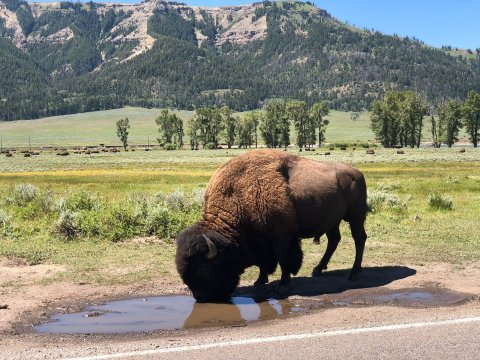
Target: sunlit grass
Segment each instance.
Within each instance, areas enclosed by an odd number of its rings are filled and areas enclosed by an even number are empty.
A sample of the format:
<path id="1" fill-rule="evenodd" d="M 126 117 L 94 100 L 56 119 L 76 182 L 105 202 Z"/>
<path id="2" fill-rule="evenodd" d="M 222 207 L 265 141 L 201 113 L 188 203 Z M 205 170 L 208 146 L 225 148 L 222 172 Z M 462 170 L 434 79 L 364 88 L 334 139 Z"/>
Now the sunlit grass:
<path id="1" fill-rule="evenodd" d="M 47 281 L 93 282 L 103 284 L 122 284 L 176 277 L 174 262 L 175 247 L 171 242 L 159 243 L 138 243 L 127 240 L 115 243 L 102 238 L 65 241 L 53 232 L 54 216 L 31 217 L 25 210 L 13 214 L 13 206 L 6 203 L 16 185 L 28 182 L 38 187 L 41 192 L 51 189 L 55 199 L 83 190 L 103 197 L 113 204 L 123 201 L 136 193 L 156 194 L 160 192 L 167 193 L 180 189 L 187 192 L 196 189 L 204 189 L 211 175 L 217 167 L 246 150 L 192 151 L 171 151 L 133 152 L 96 156 L 72 155 L 66 159 L 50 154 L 43 154 L 36 158 L 0 158 L 0 210 L 11 217 L 21 231 L 15 236 L 0 235 L 0 252 L 3 256 L 24 258 L 31 264 L 41 263 L 62 265 L 68 269 Z M 369 237 L 364 258 L 364 266 L 393 265 L 420 265 L 441 262 L 462 266 L 480 259 L 480 249 L 478 219 L 480 215 L 480 154 L 477 149 L 469 149 L 463 154 L 454 149 L 435 149 L 405 150 L 405 155 L 397 155 L 393 149 L 376 149 L 376 155 L 366 155 L 364 150 L 333 151 L 331 156 L 323 156 L 325 149 L 312 152 L 288 151 L 317 160 L 353 162 L 365 175 L 370 192 L 385 191 L 407 204 L 404 209 L 384 207 L 367 218 L 366 229 Z M 346 223 L 342 227 L 342 240 L 331 262 L 329 269 L 348 269 L 353 265 L 354 245 Z M 300 275 L 309 275 L 325 251 L 326 237 L 319 246 L 307 239 L 302 242 L 305 256 Z M 433 193 L 450 197 L 453 202 L 453 211 L 438 211 L 430 208 L 428 196 Z M 245 273 L 245 278 L 252 279 L 257 276 L 257 269 L 251 269 Z"/>

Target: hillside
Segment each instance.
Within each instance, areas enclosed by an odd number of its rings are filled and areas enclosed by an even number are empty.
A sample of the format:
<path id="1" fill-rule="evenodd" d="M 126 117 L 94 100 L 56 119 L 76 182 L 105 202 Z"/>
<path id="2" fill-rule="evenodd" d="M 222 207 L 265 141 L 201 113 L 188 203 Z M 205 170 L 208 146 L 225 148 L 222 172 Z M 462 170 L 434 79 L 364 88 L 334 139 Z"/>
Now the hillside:
<path id="1" fill-rule="evenodd" d="M 21 0 L 0 0 L 0 120 L 23 119 L 132 106 L 155 107 L 171 106 L 181 109 L 192 109 L 196 106 L 226 104 L 238 111 L 256 108 L 272 98 L 292 98 L 304 100 L 310 103 L 325 99 L 331 108 L 345 111 L 369 109 L 372 102 L 389 89 L 417 89 L 430 101 L 447 98 L 463 98 L 471 89 L 480 91 L 480 61 L 477 57 L 452 56 L 443 50 L 431 48 L 414 39 L 387 36 L 380 33 L 357 29 L 340 22 L 323 10 L 309 4 L 292 2 L 266 2 L 243 6 L 207 8 L 192 7 L 179 3 L 153 0 L 134 5 L 86 3 L 28 3 Z"/>

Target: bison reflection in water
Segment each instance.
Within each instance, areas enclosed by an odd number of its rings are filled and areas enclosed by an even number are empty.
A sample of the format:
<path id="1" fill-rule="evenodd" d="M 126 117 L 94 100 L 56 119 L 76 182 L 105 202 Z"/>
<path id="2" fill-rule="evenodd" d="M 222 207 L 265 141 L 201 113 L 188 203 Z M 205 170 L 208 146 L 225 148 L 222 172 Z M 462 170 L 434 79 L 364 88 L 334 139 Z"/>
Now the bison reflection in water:
<path id="1" fill-rule="evenodd" d="M 183 328 L 193 328 L 214 326 L 223 325 L 232 325 L 243 324 L 250 321 L 274 319 L 280 316 L 291 314 L 292 304 L 285 300 L 278 301 L 273 299 L 269 299 L 258 303 L 252 298 L 235 297 L 228 303 L 215 304 L 195 303 L 190 314 L 184 323 Z"/>
<path id="2" fill-rule="evenodd" d="M 181 278 L 199 302 L 216 302 L 228 300 L 238 284 L 240 276 L 247 267 L 255 265 L 259 267 L 260 274 L 254 286 L 261 289 L 268 281 L 268 275 L 273 273 L 279 263 L 282 271 L 279 292 L 288 290 L 291 274 L 296 275 L 301 266 L 303 255 L 299 239 L 313 237 L 317 240 L 325 233 L 328 238 L 327 249 L 319 264 L 314 268 L 312 275 L 319 276 L 326 267 L 340 240 L 339 226 L 342 219 L 349 222 L 356 249 L 356 254 L 350 278 L 360 272 L 363 253 L 367 236 L 364 227 L 367 211 L 367 194 L 365 180 L 361 172 L 349 165 L 314 161 L 271 149 L 251 152 L 236 157 L 220 167 L 210 180 L 206 191 L 202 220 L 181 232 L 177 238 L 176 266 Z"/>

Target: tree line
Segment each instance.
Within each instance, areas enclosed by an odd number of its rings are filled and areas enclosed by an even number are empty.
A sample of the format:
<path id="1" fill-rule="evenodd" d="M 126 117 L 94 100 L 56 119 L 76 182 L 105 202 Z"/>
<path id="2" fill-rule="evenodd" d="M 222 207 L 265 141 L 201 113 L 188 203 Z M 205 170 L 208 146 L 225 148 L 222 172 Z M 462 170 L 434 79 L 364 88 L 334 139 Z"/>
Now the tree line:
<path id="1" fill-rule="evenodd" d="M 452 99 L 446 101 L 438 102 L 429 108 L 424 99 L 417 91 L 391 91 L 386 93 L 383 100 L 374 102 L 371 114 L 371 127 L 376 137 L 384 147 L 406 146 L 419 147 L 421 142 L 425 116 L 429 114 L 431 123 L 431 131 L 434 147 L 440 147 L 442 143 L 450 147 L 457 141 L 460 130 L 465 129 L 474 148 L 478 146 L 480 126 L 480 93 L 471 90 L 463 102 Z"/>
<path id="2" fill-rule="evenodd" d="M 329 122 L 326 118 L 330 111 L 324 102 L 315 103 L 310 107 L 303 101 L 291 100 L 293 101 L 276 100 L 271 102 L 265 106 L 263 111 L 252 111 L 241 117 L 237 115 L 227 106 L 197 108 L 193 117 L 187 120 L 185 130 L 183 121 L 180 117 L 167 109 L 163 109 L 155 121 L 158 126 L 159 135 L 157 140 L 161 147 L 169 150 L 182 148 L 184 144 L 184 136 L 188 135 L 190 148 L 195 151 L 201 147 L 205 149 L 216 149 L 224 143 L 229 149 L 236 145 L 240 148 L 257 147 L 259 138 L 263 139 L 264 144 L 270 148 L 285 148 L 291 144 L 291 134 L 292 124 L 295 131 L 295 143 L 302 149 L 324 144 L 325 138 L 325 131 Z M 117 121 L 116 125 L 117 135 L 126 149 L 128 145 L 128 131 L 130 127 L 128 118 Z"/>

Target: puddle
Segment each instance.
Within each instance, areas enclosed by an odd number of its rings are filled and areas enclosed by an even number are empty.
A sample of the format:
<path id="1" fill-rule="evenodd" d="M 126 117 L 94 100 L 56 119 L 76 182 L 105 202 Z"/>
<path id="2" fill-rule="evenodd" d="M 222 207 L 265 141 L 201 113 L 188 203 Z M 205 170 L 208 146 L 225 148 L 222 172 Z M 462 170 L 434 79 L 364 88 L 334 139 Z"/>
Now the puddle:
<path id="1" fill-rule="evenodd" d="M 231 303 L 223 304 L 196 303 L 194 298 L 190 296 L 163 296 L 110 302 L 103 305 L 88 307 L 85 311 L 76 313 L 54 315 L 49 322 L 35 327 L 35 331 L 43 333 L 87 334 L 108 334 L 136 332 L 143 332 L 207 327 L 212 326 L 241 326 L 253 321 L 273 319 L 306 311 L 307 310 L 287 300 L 268 299 L 257 303 L 253 298 L 243 297 L 233 297 Z"/>
<path id="2" fill-rule="evenodd" d="M 436 287 L 426 288 L 407 288 L 395 290 L 385 288 L 365 289 L 353 289 L 333 294 L 319 294 L 315 296 L 300 296 L 279 300 L 272 298 L 259 302 L 250 297 L 233 297 L 229 304 L 196 303 L 192 296 L 166 296 L 114 301 L 101 305 L 88 307 L 83 312 L 54 315 L 49 322 L 35 327 L 35 331 L 43 333 L 68 334 L 116 334 L 136 332 L 149 332 L 161 330 L 172 330 L 218 326 L 243 326 L 251 322 L 281 318 L 306 313 L 311 310 L 319 310 L 332 308 L 376 306 L 380 305 L 410 307 L 452 306 L 468 300 L 471 296 Z"/>
<path id="3" fill-rule="evenodd" d="M 463 301 L 468 300 L 468 295 L 451 291 L 447 289 L 437 288 L 415 289 L 417 288 L 407 288 L 394 291 L 386 289 L 367 290 L 352 290 L 339 295 L 325 297 L 326 305 L 330 304 L 331 306 L 340 307 L 356 307 L 361 306 L 390 305 L 404 307 L 424 307 L 447 306 L 451 306 Z"/>
<path id="4" fill-rule="evenodd" d="M 427 292 L 412 291 L 414 292 L 398 292 L 390 294 L 376 296 L 375 299 L 381 302 L 396 302 L 400 304 L 406 304 L 404 305 L 419 303 L 425 305 L 434 301 L 436 297 L 432 294 Z"/>

